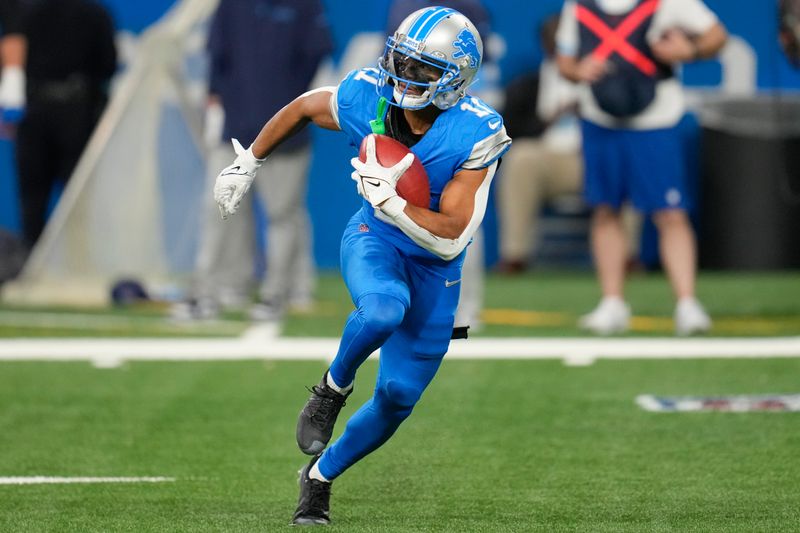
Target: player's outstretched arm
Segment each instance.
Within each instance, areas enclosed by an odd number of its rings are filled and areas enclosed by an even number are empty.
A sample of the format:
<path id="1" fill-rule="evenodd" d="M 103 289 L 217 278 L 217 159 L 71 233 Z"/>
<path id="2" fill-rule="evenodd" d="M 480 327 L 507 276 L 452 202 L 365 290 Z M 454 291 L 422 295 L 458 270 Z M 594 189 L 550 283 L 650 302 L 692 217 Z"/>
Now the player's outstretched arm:
<path id="1" fill-rule="evenodd" d="M 331 108 L 331 98 L 335 91 L 335 87 L 323 87 L 303 94 L 285 106 L 266 123 L 253 143 L 252 148 L 255 157 L 261 159 L 265 158 L 279 145 L 311 122 L 325 129 L 336 130 L 340 129 L 335 120 Z"/>
<path id="2" fill-rule="evenodd" d="M 443 259 L 450 260 L 458 256 L 467 245 L 482 221 L 488 201 L 490 185 L 497 167 L 496 162 L 486 168 L 475 170 L 460 170 L 444 189 L 440 202 L 440 212 L 435 212 L 428 209 L 411 205 L 398 196 L 391 197 L 380 206 L 381 211 L 390 217 L 399 228 L 418 244 Z"/>
<path id="3" fill-rule="evenodd" d="M 310 122 L 328 129 L 339 130 L 331 110 L 331 99 L 335 92 L 335 87 L 324 87 L 303 94 L 284 107 L 267 122 L 251 146 L 245 150 L 237 139 L 232 139 L 237 156 L 233 163 L 221 171 L 216 180 L 214 187 L 214 198 L 218 205 L 223 219 L 236 212 L 242 199 L 249 190 L 256 173 L 268 155 L 285 140 L 292 136 Z"/>

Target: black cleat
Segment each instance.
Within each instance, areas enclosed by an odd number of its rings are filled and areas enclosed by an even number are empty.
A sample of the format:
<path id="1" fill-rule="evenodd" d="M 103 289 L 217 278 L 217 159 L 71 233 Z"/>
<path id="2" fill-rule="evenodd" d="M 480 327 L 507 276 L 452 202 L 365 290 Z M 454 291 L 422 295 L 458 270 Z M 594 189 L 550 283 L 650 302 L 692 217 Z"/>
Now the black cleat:
<path id="1" fill-rule="evenodd" d="M 327 371 L 320 384 L 309 389 L 312 394 L 300 414 L 298 420 L 296 432 L 297 443 L 301 451 L 308 455 L 314 455 L 322 452 L 330 440 L 336 420 L 341 409 L 345 404 L 345 400 L 352 390 L 343 396 L 327 385 Z"/>
<path id="2" fill-rule="evenodd" d="M 293 516 L 292 525 L 330 525 L 329 504 L 332 483 L 309 478 L 309 473 L 312 467 L 318 460 L 321 454 L 317 454 L 299 473 L 300 494 L 297 509 Z"/>

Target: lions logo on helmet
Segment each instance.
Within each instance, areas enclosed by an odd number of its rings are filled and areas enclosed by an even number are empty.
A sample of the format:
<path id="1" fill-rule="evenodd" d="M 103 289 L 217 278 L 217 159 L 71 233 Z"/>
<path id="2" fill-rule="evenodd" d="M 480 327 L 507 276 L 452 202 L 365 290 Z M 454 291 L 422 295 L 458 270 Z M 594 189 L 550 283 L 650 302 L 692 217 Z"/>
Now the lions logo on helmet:
<path id="1" fill-rule="evenodd" d="M 460 58 L 465 57 L 469 58 L 469 64 L 471 68 L 477 68 L 480 62 L 481 54 L 476 43 L 475 38 L 469 30 L 466 28 L 459 33 L 457 40 L 453 42 L 453 46 L 459 51 L 453 54 L 453 58 Z"/>
<path id="2" fill-rule="evenodd" d="M 432 103 L 440 109 L 444 110 L 454 106 L 465 95 L 467 87 L 472 83 L 481 64 L 483 45 L 479 33 L 470 20 L 456 10 L 442 7 L 429 7 L 414 12 L 402 22 L 393 36 L 388 37 L 384 53 L 378 61 L 380 76 L 377 88 L 379 92 L 388 84 L 393 88 L 394 101 L 389 104 L 408 109 L 420 109 Z"/>

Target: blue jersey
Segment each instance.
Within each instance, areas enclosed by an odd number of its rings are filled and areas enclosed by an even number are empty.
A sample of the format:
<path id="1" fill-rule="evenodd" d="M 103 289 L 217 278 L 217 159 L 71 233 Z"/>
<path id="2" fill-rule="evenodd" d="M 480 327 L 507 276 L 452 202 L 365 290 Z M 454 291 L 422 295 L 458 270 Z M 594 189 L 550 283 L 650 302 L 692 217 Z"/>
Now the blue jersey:
<path id="1" fill-rule="evenodd" d="M 423 164 L 429 179 L 431 196 L 430 209 L 438 212 L 441 195 L 446 186 L 456 173 L 462 169 L 471 170 L 486 168 L 498 160 L 509 147 L 511 141 L 504 129 L 502 118 L 495 110 L 477 98 L 467 95 L 455 106 L 441 113 L 431 127 L 411 149 Z M 351 144 L 357 149 L 363 138 L 372 132 L 369 122 L 376 118 L 379 96 L 392 100 L 392 87 L 386 84 L 381 95 L 376 91 L 378 71 L 372 67 L 350 72 L 337 88 L 333 113 L 341 130 L 348 136 Z M 444 261 L 416 244 L 397 227 L 376 217 L 376 210 L 365 200 L 362 207 L 362 214 L 371 231 L 379 233 L 407 255 L 437 261 Z"/>

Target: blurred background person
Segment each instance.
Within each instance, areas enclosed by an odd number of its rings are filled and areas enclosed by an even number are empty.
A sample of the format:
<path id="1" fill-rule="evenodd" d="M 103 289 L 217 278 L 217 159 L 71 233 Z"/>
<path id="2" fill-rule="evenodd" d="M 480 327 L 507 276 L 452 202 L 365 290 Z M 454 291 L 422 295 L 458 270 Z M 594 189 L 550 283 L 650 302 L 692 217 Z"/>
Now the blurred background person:
<path id="1" fill-rule="evenodd" d="M 387 35 L 391 35 L 404 19 L 413 12 L 427 7 L 440 6 L 454 9 L 465 15 L 476 27 L 484 43 L 487 43 L 480 71 L 476 77 L 476 83 L 470 88 L 469 93 L 478 96 L 493 105 L 499 104 L 483 94 L 481 90 L 489 92 L 493 89 L 485 80 L 481 80 L 481 74 L 493 60 L 490 48 L 491 20 L 488 11 L 480 0 L 393 0 L 390 6 L 386 29 Z M 484 288 L 485 262 L 483 229 L 479 228 L 469 246 L 462 269 L 462 276 L 460 300 L 456 311 L 455 326 L 462 331 L 466 327 L 478 332 L 482 325 L 481 317 L 484 301 Z"/>
<path id="2" fill-rule="evenodd" d="M 785 54 L 794 67 L 800 67 L 800 0 L 778 0 L 779 18 L 779 40 Z"/>
<path id="3" fill-rule="evenodd" d="M 257 220 L 253 202 L 257 198 L 267 214 L 265 276 L 259 290 L 259 301 L 249 309 L 252 320 L 274 321 L 282 318 L 288 306 L 307 308 L 312 305 L 316 274 L 312 253 L 311 225 L 306 205 L 307 175 L 311 156 L 310 132 L 307 128 L 281 145 L 257 174 L 254 184 L 256 194 L 248 197 L 240 208 L 240 216 L 222 221 L 210 192 L 205 199 L 200 247 L 196 262 L 195 278 L 189 299 L 173 308 L 173 317 L 180 319 L 207 319 L 216 317 L 221 307 L 237 307 L 248 301 L 259 247 L 257 240 Z M 332 50 L 332 40 L 322 4 L 319 0 L 221 0 L 209 30 L 207 49 L 210 57 L 209 91 L 205 125 L 209 192 L 219 171 L 235 157 L 230 138 L 255 139 L 263 125 L 263 117 L 272 116 L 297 95 L 307 90 L 321 61 Z"/>
<path id="4" fill-rule="evenodd" d="M 23 33 L 23 15 L 27 6 L 23 0 L 0 0 L 0 123 L 7 124 L 14 124 L 21 118 L 25 103 L 25 75 L 24 71 L 25 39 Z"/>
<path id="5" fill-rule="evenodd" d="M 577 114 L 578 102 L 578 86 L 560 75 L 556 61 L 556 44 L 555 39 L 560 17 L 556 14 L 544 19 L 537 32 L 545 56 L 537 71 L 525 73 L 508 84 L 506 91 L 504 118 L 509 133 L 515 141 L 504 160 L 504 171 L 498 185 L 499 250 L 500 260 L 495 271 L 509 276 L 522 273 L 531 266 L 541 236 L 539 227 L 541 212 L 546 203 L 555 199 L 575 197 L 581 194 L 583 183 L 580 122 Z M 622 211 L 623 224 L 630 247 L 628 264 L 633 268 L 637 263 L 639 235 L 641 231 L 641 221 L 636 212 L 626 205 Z"/>
<path id="6" fill-rule="evenodd" d="M 91 0 L 39 0 L 31 3 L 20 24 L 25 46 L 24 54 L 26 106 L 17 133 L 16 158 L 18 166 L 23 235 L 26 246 L 33 247 L 45 225 L 49 203 L 56 183 L 68 180 L 82 153 L 107 102 L 109 82 L 117 67 L 113 24 L 108 12 L 99 4 Z"/>
<path id="7" fill-rule="evenodd" d="M 686 212 L 685 167 L 679 133 L 675 127 L 684 114 L 682 89 L 674 71 L 676 65 L 714 56 L 726 42 L 726 31 L 713 13 L 699 0 L 568 0 L 564 6 L 557 36 L 558 62 L 562 76 L 581 84 L 580 102 L 585 166 L 585 198 L 594 208 L 592 219 L 592 248 L 603 298 L 593 311 L 581 319 L 580 326 L 599 335 L 627 331 L 631 313 L 623 295 L 626 245 L 620 213 L 621 204 L 629 198 L 635 207 L 653 218 L 659 232 L 661 258 L 677 300 L 674 316 L 676 334 L 685 335 L 709 330 L 712 321 L 695 297 L 696 253 L 695 237 Z"/>
<path id="8" fill-rule="evenodd" d="M 555 36 L 559 19 L 555 14 L 541 24 L 538 32 L 544 56 L 538 71 L 528 73 L 512 81 L 507 87 L 505 105 L 503 114 L 507 129 L 514 142 L 504 160 L 503 172 L 498 184 L 499 249 L 500 259 L 497 271 L 506 274 L 522 273 L 528 267 L 539 231 L 538 222 L 540 211 L 545 202 L 556 196 L 579 193 L 582 182 L 582 164 L 580 152 L 580 128 L 576 114 L 577 102 L 577 86 L 561 77 L 555 62 Z"/>
<path id="9" fill-rule="evenodd" d="M 21 119 L 25 103 L 25 84 L 24 63 L 25 41 L 22 32 L 22 22 L 25 5 L 19 0 L 0 0 L 0 140 L 14 138 L 15 126 Z M 27 252 L 20 238 L 4 228 L 0 227 L 0 284 L 16 277 L 23 265 Z"/>

